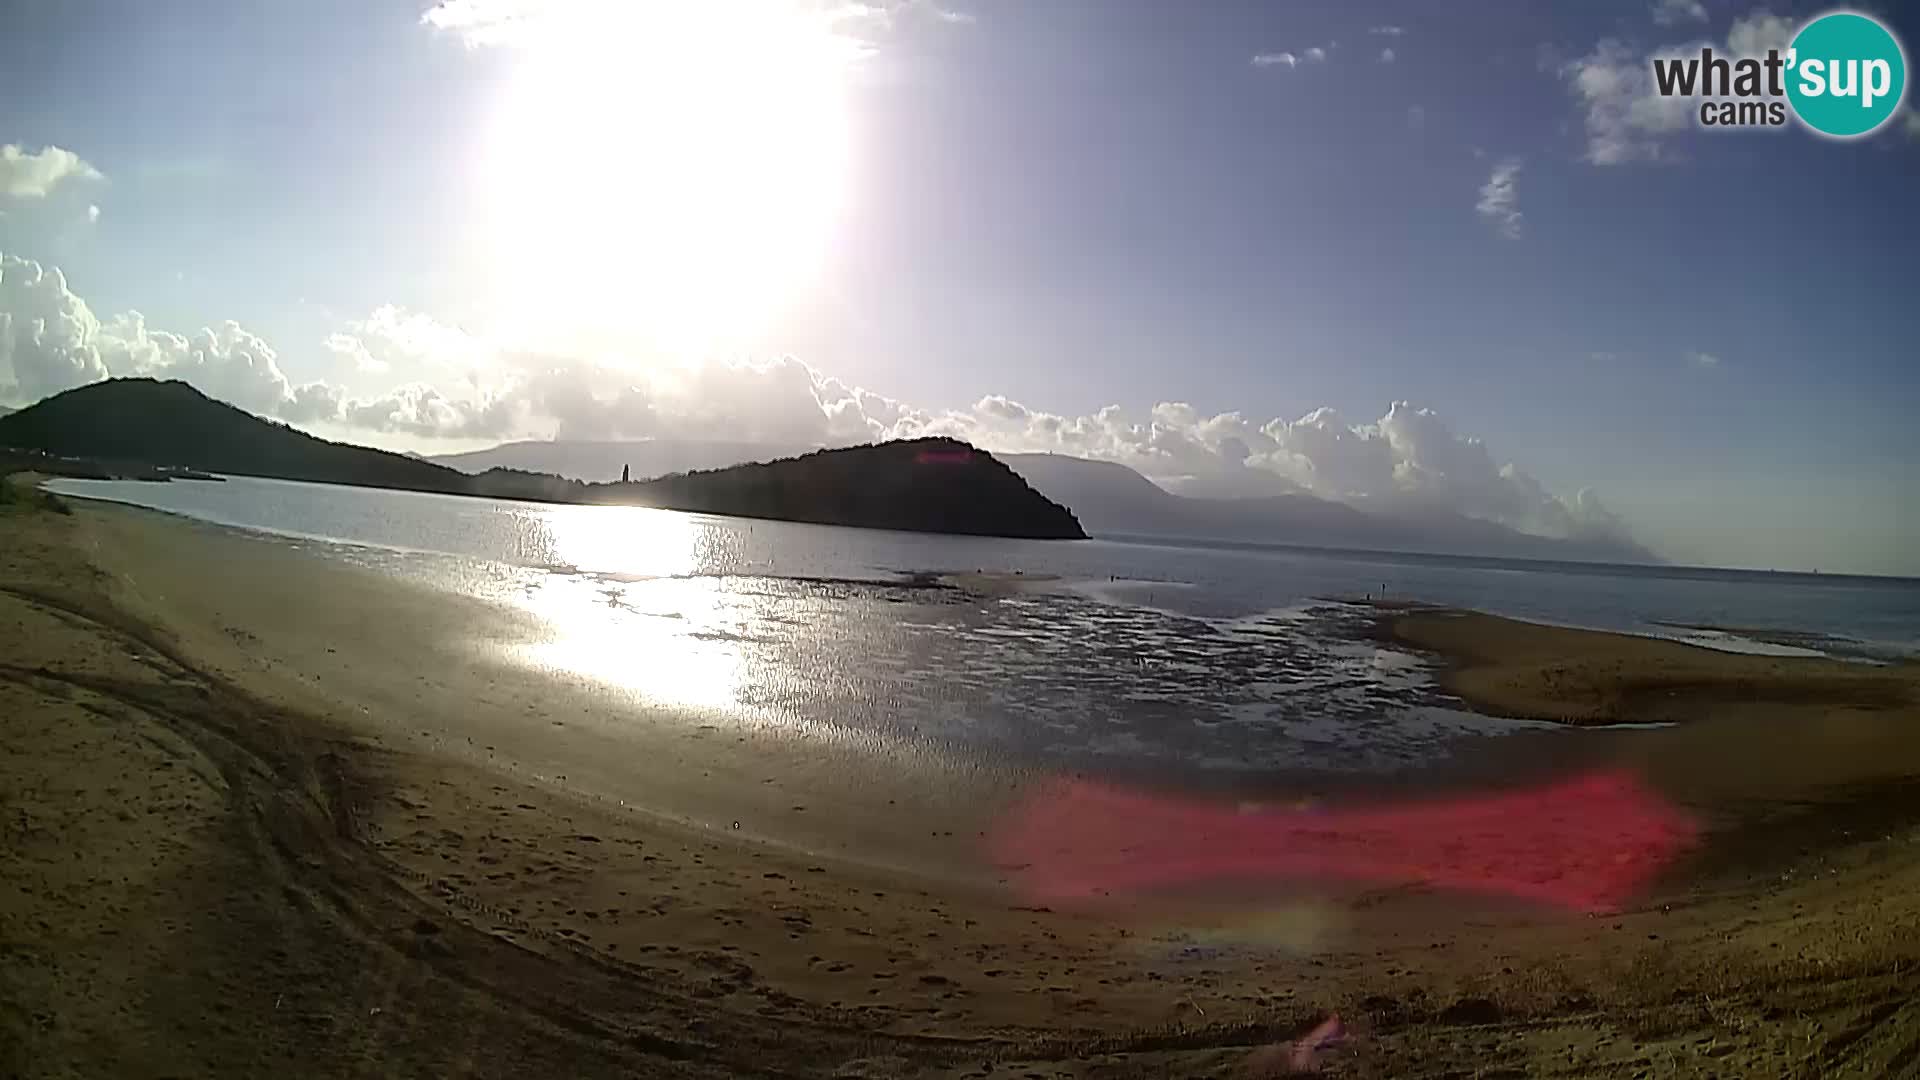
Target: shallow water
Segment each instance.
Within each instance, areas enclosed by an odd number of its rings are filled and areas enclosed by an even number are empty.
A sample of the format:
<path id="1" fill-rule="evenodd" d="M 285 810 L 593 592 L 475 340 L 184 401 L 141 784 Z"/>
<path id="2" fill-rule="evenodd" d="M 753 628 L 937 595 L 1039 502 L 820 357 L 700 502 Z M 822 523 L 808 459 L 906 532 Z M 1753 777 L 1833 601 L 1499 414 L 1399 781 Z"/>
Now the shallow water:
<path id="1" fill-rule="evenodd" d="M 1367 611 L 1315 598 L 1366 593 L 1467 606 L 1555 622 L 1665 634 L 1744 650 L 1803 651 L 1821 644 L 1853 651 L 1899 652 L 1920 636 L 1920 586 L 1901 583 L 1304 552 L 1231 550 L 1102 540 L 1068 543 L 922 535 L 722 518 L 640 508 L 552 506 L 244 479 L 219 484 L 52 481 L 54 491 L 153 507 L 285 537 L 288 544 L 452 592 L 513 605 L 538 616 L 544 635 L 505 647 L 515 662 L 604 681 L 642 703 L 710 722 L 805 730 L 841 741 L 1055 770 L 1225 775 L 1275 771 L 1378 772 L 1443 761 L 1482 740 L 1542 726 L 1477 716 L 1439 691 L 1423 659 L 1366 641 Z M 1031 588 L 989 598 L 909 574 L 976 569 L 1031 578 Z M 1788 645 L 1661 624 L 1767 627 L 1796 632 Z"/>

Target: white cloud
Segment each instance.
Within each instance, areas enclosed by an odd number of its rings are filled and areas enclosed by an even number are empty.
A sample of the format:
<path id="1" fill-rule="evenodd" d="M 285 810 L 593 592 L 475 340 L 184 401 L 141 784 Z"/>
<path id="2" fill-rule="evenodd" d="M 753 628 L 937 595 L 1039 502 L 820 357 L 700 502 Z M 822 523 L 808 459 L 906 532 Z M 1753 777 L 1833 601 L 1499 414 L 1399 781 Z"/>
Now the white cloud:
<path id="1" fill-rule="evenodd" d="M 514 40 L 547 11 L 550 5 L 541 0 L 441 0 L 422 14 L 421 22 L 438 30 L 458 33 L 468 44 L 477 46 L 500 44 Z"/>
<path id="2" fill-rule="evenodd" d="M 278 353 L 263 339 L 230 320 L 215 328 L 203 328 L 189 336 L 148 328 L 141 313 L 132 310 L 98 323 L 91 341 L 107 371 L 114 375 L 180 379 L 189 381 L 211 395 L 254 412 L 276 414 L 292 393 L 291 384 L 278 365 Z"/>
<path id="3" fill-rule="evenodd" d="M 522 45 L 553 32 L 572 33 L 584 28 L 604 33 L 647 32 L 646 19 L 666 18 L 669 22 L 685 18 L 684 12 L 674 13 L 672 0 L 439 0 L 421 14 L 420 24 L 454 35 L 471 47 Z M 685 5 L 707 15 L 718 9 L 722 23 L 735 17 L 796 17 L 832 31 L 849 45 L 865 46 L 867 36 L 894 28 L 904 20 L 918 17 L 953 26 L 974 24 L 974 14 L 935 0 L 699 0 Z"/>
<path id="4" fill-rule="evenodd" d="M 90 204 L 87 209 L 87 215 L 89 223 L 97 223 L 101 215 L 100 207 L 96 204 Z"/>
<path id="5" fill-rule="evenodd" d="M 1610 39 L 1601 41 L 1592 53 L 1563 67 L 1573 93 L 1584 108 L 1588 143 L 1587 160 L 1600 166 L 1656 158 L 1661 155 L 1660 136 L 1687 128 L 1692 124 L 1692 107 L 1686 99 L 1660 97 L 1654 92 L 1648 57 L 1632 50 L 1620 42 Z"/>
<path id="6" fill-rule="evenodd" d="M 1331 408 L 1317 409 L 1296 420 L 1250 421 L 1237 412 L 1207 416 L 1180 402 L 1157 404 L 1142 423 L 1113 405 L 1089 415 L 1069 417 L 1034 410 L 1000 396 L 988 396 L 968 410 L 929 414 L 908 410 L 886 430 L 890 435 L 949 434 L 991 449 L 1015 452 L 1054 452 L 1126 464 L 1172 489 L 1191 494 L 1267 494 L 1295 489 L 1363 505 L 1411 503 L 1442 508 L 1548 535 L 1619 535 L 1622 526 L 1591 491 L 1558 499 L 1518 466 L 1497 464 L 1481 441 L 1456 435 L 1437 413 L 1398 401 L 1375 423 L 1352 425 Z"/>
<path id="7" fill-rule="evenodd" d="M 351 333 L 335 332 L 328 335 L 322 343 L 327 350 L 350 361 L 358 372 L 373 374 L 383 374 L 391 370 L 391 365 L 384 360 L 374 356 L 361 339 Z"/>
<path id="8" fill-rule="evenodd" d="M 1687 21 L 1704 22 L 1708 20 L 1708 14 L 1701 0 L 1657 0 L 1652 11 L 1653 21 L 1661 25 L 1671 25 Z"/>
<path id="9" fill-rule="evenodd" d="M 44 198 L 64 182 L 79 180 L 103 180 L 103 174 L 72 151 L 50 145 L 35 153 L 28 153 L 18 144 L 0 145 L 0 195 L 18 199 Z"/>
<path id="10" fill-rule="evenodd" d="M 333 333 L 323 342 L 329 350 L 350 359 L 362 370 L 385 371 L 396 365 L 414 370 L 437 367 L 462 376 L 497 365 L 500 349 L 463 329 L 393 305 L 383 305 L 364 319 L 349 321 L 343 330 Z"/>
<path id="11" fill-rule="evenodd" d="M 1327 60 L 1329 51 L 1334 48 L 1336 43 L 1330 42 L 1324 46 L 1312 46 L 1298 53 L 1287 51 L 1258 53 L 1251 60 L 1254 66 L 1265 67 L 1283 65 L 1291 69 L 1303 63 L 1321 63 Z"/>
<path id="12" fill-rule="evenodd" d="M 1391 48 L 1384 48 L 1379 55 L 1379 62 L 1384 63 L 1393 63 L 1396 59 L 1396 52 Z"/>
<path id="13" fill-rule="evenodd" d="M 1714 354 L 1696 350 L 1685 353 L 1686 359 L 1689 364 L 1695 367 L 1712 369 L 1719 367 L 1722 363 L 1721 358 Z"/>
<path id="14" fill-rule="evenodd" d="M 1487 181 L 1480 189 L 1476 212 L 1506 239 L 1519 239 L 1522 234 L 1524 217 L 1518 205 L 1517 177 L 1523 165 L 1519 159 L 1509 157 L 1496 163 Z"/>
<path id="15" fill-rule="evenodd" d="M 58 268 L 45 268 L 33 261 L 0 253 L 0 390 L 24 401 L 105 377 L 108 372 L 94 341 L 99 325 L 85 304 L 68 289 L 66 279 Z"/>
<path id="16" fill-rule="evenodd" d="M 423 406 L 379 408 L 380 402 L 350 402 L 338 389 L 318 384 L 294 386 L 281 369 L 277 351 L 266 341 L 232 321 L 186 335 L 149 327 L 142 313 L 130 310 L 102 320 L 70 288 L 62 271 L 27 259 L 0 253 L 0 397 L 24 403 L 113 375 L 184 379 L 209 394 L 254 412 L 301 422 L 337 421 L 345 418 L 362 426 L 423 434 L 505 435 L 509 427 L 488 411 L 485 397 L 458 418 Z M 436 417 L 447 423 L 444 432 L 427 421 Z"/>
<path id="17" fill-rule="evenodd" d="M 919 0 L 919 3 L 914 6 L 936 20 L 952 24 L 969 25 L 976 21 L 972 14 L 939 5 L 929 0 Z"/>
<path id="18" fill-rule="evenodd" d="M 1079 417 L 1047 413 L 1001 395 L 987 395 L 963 410 L 927 411 L 843 382 L 793 358 L 630 368 L 575 358 L 513 351 L 419 313 L 385 307 L 335 333 L 326 345 L 386 365 L 410 379 L 375 397 L 354 397 L 325 382 L 292 383 L 270 344 L 231 321 L 186 336 L 148 327 L 137 311 L 99 320 L 55 268 L 0 254 L 0 397 L 25 401 L 117 374 L 186 379 L 210 395 L 288 422 L 435 438 L 711 438 L 716 431 L 737 439 L 796 445 L 833 445 L 945 433 L 997 451 L 1050 451 L 1127 464 L 1175 490 L 1206 495 L 1251 495 L 1303 491 L 1352 502 L 1430 505 L 1548 535 L 1567 536 L 1619 531 L 1619 522 L 1589 493 L 1558 499 L 1514 464 L 1498 464 L 1480 440 L 1459 436 L 1434 412 L 1397 401 L 1373 424 L 1350 424 L 1331 408 L 1316 409 L 1295 420 L 1252 420 L 1235 411 L 1208 415 L 1183 402 L 1162 402 L 1137 419 L 1115 404 Z"/>
<path id="19" fill-rule="evenodd" d="M 1561 72 L 1583 113 L 1587 137 L 1587 160 L 1600 166 L 1669 158 L 1668 139 L 1695 126 L 1697 99 L 1682 97 L 1664 98 L 1656 93 L 1650 68 L 1653 57 L 1695 57 L 1713 42 L 1698 40 L 1660 46 L 1647 53 L 1615 39 L 1604 39 L 1589 54 L 1561 66 Z M 1761 9 L 1734 20 L 1723 51 L 1734 56 L 1759 56 L 1771 48 L 1784 48 L 1793 35 L 1794 23 Z"/>
<path id="20" fill-rule="evenodd" d="M 1398 37 L 1405 33 L 1404 28 L 1396 25 L 1382 25 L 1369 28 L 1369 34 Z"/>
<path id="21" fill-rule="evenodd" d="M 1791 42 L 1797 28 L 1796 22 L 1761 9 L 1736 19 L 1729 28 L 1727 51 L 1737 57 L 1761 57 L 1770 49 L 1785 50 Z"/>

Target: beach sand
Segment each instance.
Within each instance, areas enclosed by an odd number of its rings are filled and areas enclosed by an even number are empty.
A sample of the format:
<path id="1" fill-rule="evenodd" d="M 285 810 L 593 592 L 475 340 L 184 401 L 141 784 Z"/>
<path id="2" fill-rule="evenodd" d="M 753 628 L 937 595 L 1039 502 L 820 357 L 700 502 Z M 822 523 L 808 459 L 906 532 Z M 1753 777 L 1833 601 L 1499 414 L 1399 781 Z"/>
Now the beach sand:
<path id="1" fill-rule="evenodd" d="M 1390 612 L 1382 631 L 1453 658 L 1455 690 L 1489 710 L 1579 721 L 1689 719 L 1661 732 L 1548 732 L 1505 740 L 1485 767 L 1531 778 L 1603 763 L 1627 765 L 1710 824 L 1707 841 L 1630 910 L 1598 916 L 1454 897 L 1411 883 L 1170 897 L 1081 911 L 1024 900 L 979 859 L 980 842 L 1028 779 L 981 769 L 956 775 L 907 756 L 849 779 L 846 753 L 826 736 L 693 722 L 636 723 L 633 702 L 590 680 L 498 664 L 500 646 L 527 636 L 523 612 L 414 587 L 245 534 L 126 508 L 80 504 L 70 516 L 9 503 L 0 519 L 0 1074 L 28 1076 L 1275 1076 L 1291 1041 L 1336 1014 L 1347 1034 L 1320 1062 L 1329 1075 L 1902 1075 L 1920 1061 L 1920 842 L 1913 670 L 1734 658 L 1684 646 L 1427 612 Z"/>

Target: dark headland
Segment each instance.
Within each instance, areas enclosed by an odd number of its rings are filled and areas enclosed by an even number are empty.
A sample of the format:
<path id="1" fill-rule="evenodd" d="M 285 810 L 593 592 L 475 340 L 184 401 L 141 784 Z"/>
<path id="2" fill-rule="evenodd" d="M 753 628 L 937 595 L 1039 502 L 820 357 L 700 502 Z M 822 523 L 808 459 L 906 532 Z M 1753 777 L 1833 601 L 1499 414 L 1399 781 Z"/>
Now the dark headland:
<path id="1" fill-rule="evenodd" d="M 473 496 L 569 503 L 637 505 L 756 518 L 911 531 L 1044 539 L 1084 539 L 1086 535 L 1070 510 L 1042 496 L 994 456 L 955 439 L 929 438 L 819 451 L 776 461 L 677 474 L 631 483 L 590 484 L 545 474 L 498 468 L 473 476 L 411 456 L 322 439 L 209 398 L 182 381 L 112 379 L 62 393 L 0 418 L 0 452 L 12 467 L 57 474 L 157 479 L 183 475 L 179 470 Z"/>

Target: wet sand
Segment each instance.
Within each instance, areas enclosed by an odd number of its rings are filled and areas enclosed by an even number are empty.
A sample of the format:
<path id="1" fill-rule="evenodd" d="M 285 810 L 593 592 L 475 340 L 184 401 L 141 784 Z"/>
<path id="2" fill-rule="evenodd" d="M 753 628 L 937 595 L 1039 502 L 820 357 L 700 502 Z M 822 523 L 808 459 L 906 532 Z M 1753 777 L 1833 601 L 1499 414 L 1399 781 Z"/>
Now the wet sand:
<path id="1" fill-rule="evenodd" d="M 1699 719 L 1658 732 L 1548 732 L 1504 742 L 1498 763 L 1528 777 L 1599 761 L 1633 763 L 1655 788 L 1709 816 L 1708 842 L 1634 909 L 1599 917 L 1451 897 L 1408 883 L 1362 888 L 1265 887 L 1074 910 L 1028 902 L 979 868 L 978 841 L 1026 782 L 1014 773 L 944 771 L 908 755 L 847 777 L 848 751 L 820 735 L 689 722 L 634 724 L 632 704 L 591 681 L 531 677 L 489 659 L 527 631 L 513 610 L 414 588 L 269 541 L 146 512 L 82 504 L 72 516 L 0 507 L 0 827 L 0 1072 L 25 1076 L 99 1075 L 1246 1076 L 1266 1070 L 1278 1047 L 1338 1013 L 1349 1035 L 1323 1062 L 1331 1075 L 1760 1075 L 1899 1074 L 1920 1064 L 1920 804 L 1910 787 L 1916 739 L 1910 670 L 1764 669 L 1702 650 L 1654 657 L 1636 638 L 1556 636 L 1551 650 L 1516 625 L 1405 614 L 1393 631 L 1461 661 L 1449 680 L 1463 696 L 1502 711 L 1575 707 L 1588 719 L 1653 712 Z"/>

